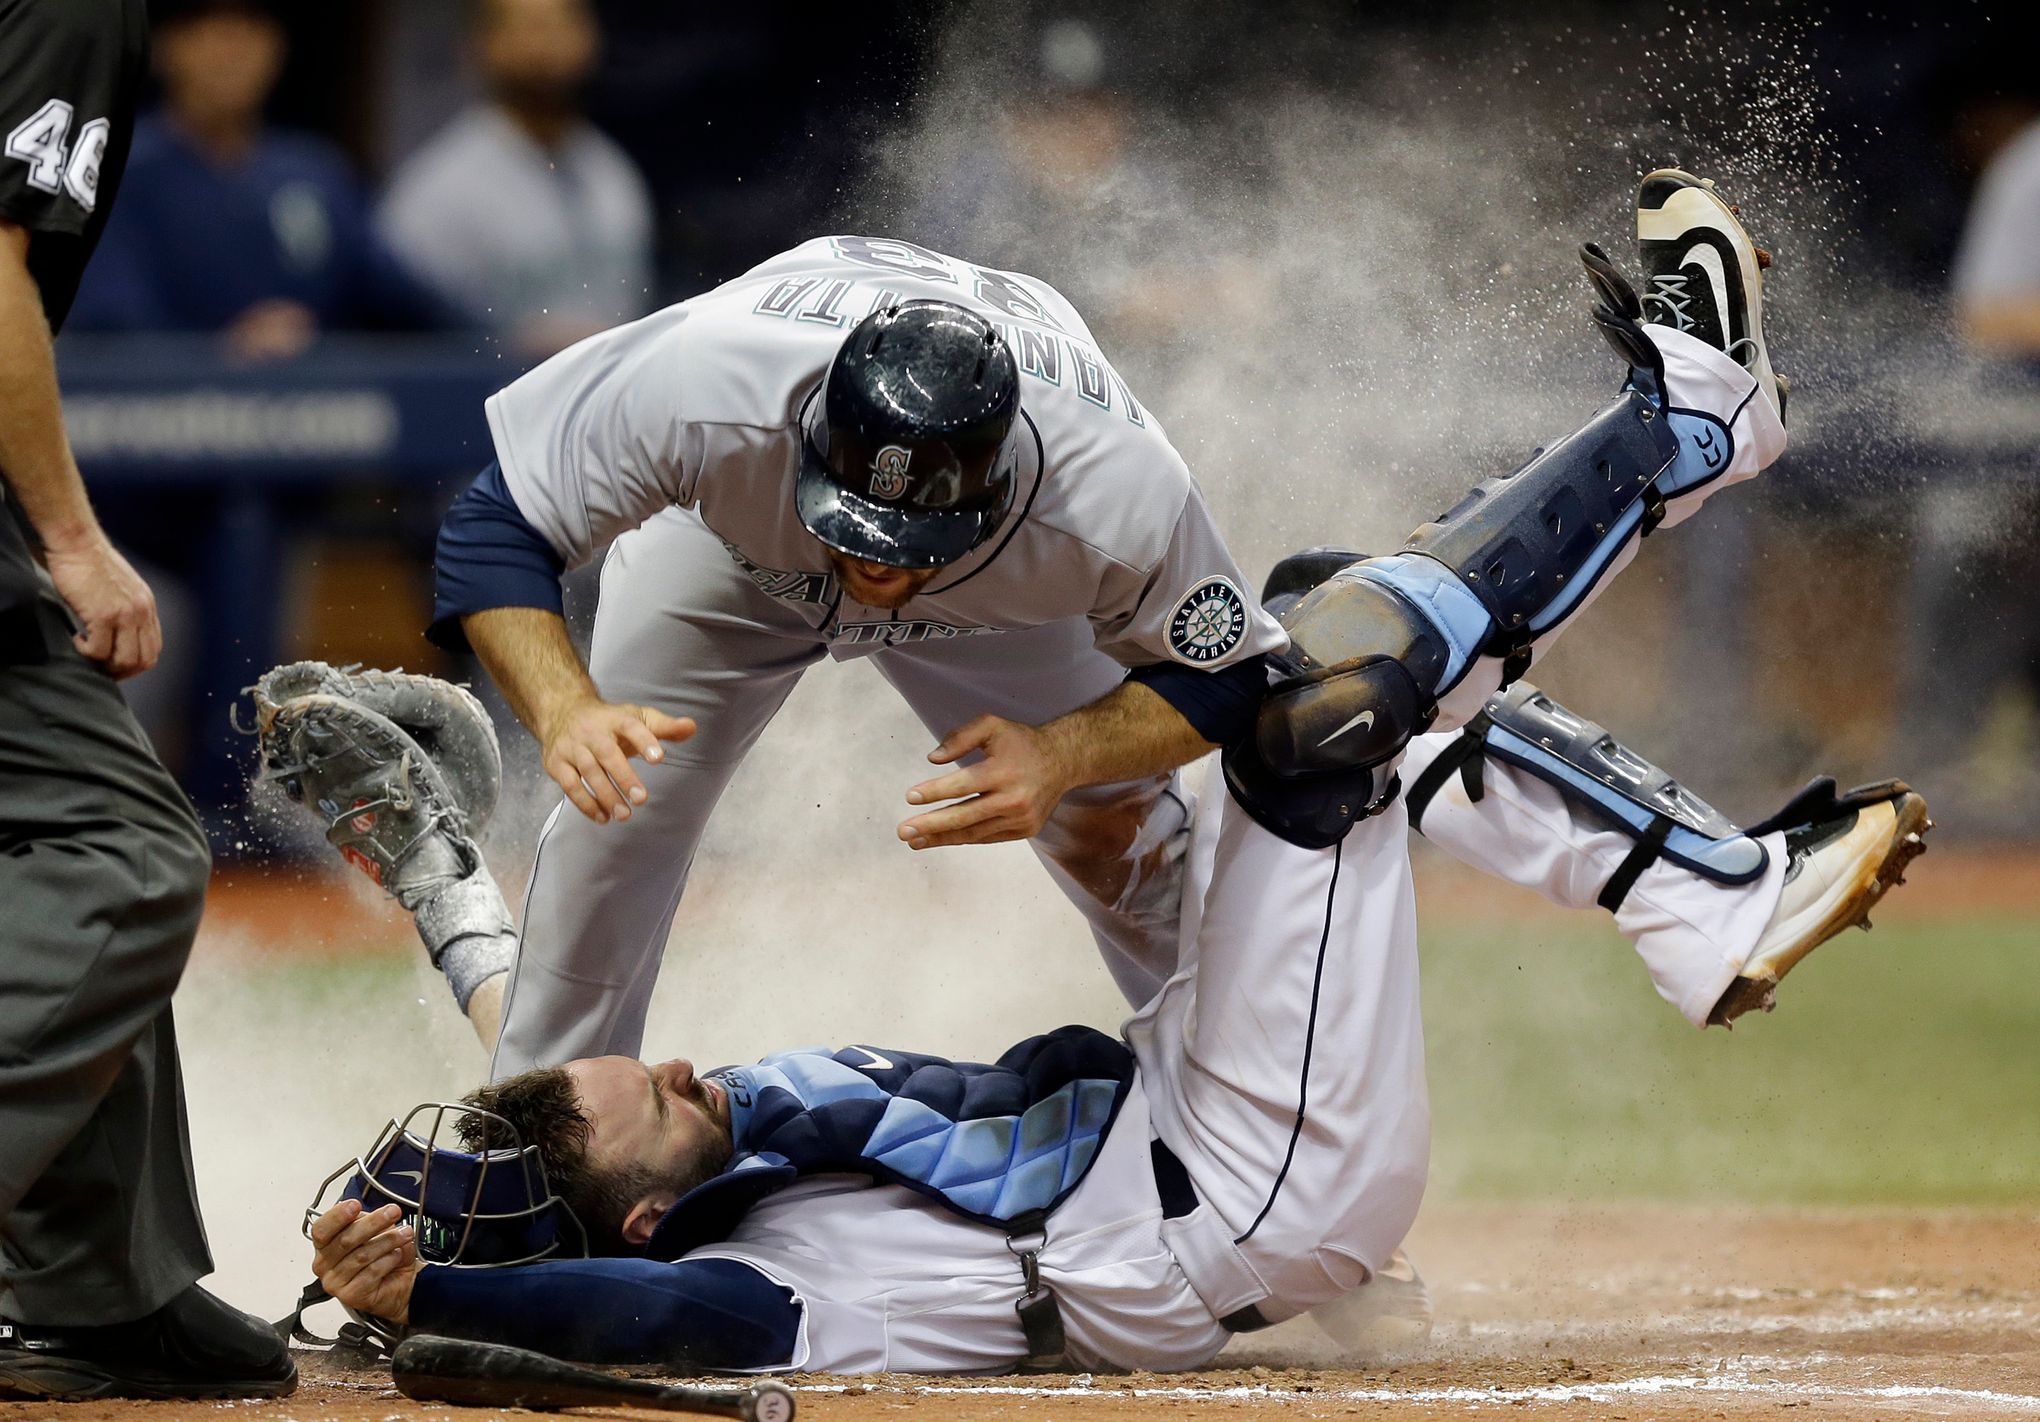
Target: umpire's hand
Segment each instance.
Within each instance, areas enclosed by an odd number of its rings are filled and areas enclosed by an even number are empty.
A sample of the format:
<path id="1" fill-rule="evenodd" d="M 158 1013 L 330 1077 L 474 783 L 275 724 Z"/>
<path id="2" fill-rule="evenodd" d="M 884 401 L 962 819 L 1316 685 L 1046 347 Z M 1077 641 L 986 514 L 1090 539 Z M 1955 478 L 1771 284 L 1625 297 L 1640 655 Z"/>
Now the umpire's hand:
<path id="1" fill-rule="evenodd" d="M 100 664 L 117 680 L 148 670 L 160 658 L 162 637 L 154 596 L 151 589 L 96 525 L 73 540 L 46 542 L 45 562 L 57 589 L 82 626 L 73 643 L 85 657 Z"/>
<path id="2" fill-rule="evenodd" d="M 364 1215 L 359 1201 L 345 1199 L 318 1217 L 311 1225 L 310 1236 L 315 1246 L 313 1271 L 330 1296 L 357 1311 L 400 1324 L 408 1322 L 408 1307 L 417 1272 L 421 1267 L 411 1226 L 400 1224 L 401 1210 L 395 1203 Z"/>

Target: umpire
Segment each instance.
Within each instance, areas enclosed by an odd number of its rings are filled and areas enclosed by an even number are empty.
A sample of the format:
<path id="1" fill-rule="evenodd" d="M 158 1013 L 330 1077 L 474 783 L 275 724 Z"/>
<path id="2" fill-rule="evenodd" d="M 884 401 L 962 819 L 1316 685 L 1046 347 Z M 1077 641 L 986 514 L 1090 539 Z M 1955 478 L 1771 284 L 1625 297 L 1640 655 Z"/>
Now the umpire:
<path id="1" fill-rule="evenodd" d="M 295 1388 L 295 1367 L 274 1332 L 195 1286 L 212 1268 L 196 1198 L 170 1003 L 199 923 L 209 864 L 207 845 L 191 807 L 132 718 L 114 681 L 153 665 L 162 644 L 151 592 L 98 528 L 64 435 L 51 346 L 106 218 L 126 159 L 148 43 L 145 0 L 0 0 L 0 477 L 0 898 L 0 1368 L 0 1398 L 278 1396 Z"/>

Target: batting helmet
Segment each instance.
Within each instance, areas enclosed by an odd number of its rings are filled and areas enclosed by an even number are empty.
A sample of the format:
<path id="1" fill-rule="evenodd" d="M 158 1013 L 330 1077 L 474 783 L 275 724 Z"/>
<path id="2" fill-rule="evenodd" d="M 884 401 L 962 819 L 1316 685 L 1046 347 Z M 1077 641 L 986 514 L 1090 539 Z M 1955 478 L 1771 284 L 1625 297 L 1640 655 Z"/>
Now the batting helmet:
<path id="1" fill-rule="evenodd" d="M 1017 367 L 1008 345 L 990 321 L 962 307 L 942 301 L 918 300 L 885 307 L 863 320 L 848 335 L 830 366 L 818 416 L 804 432 L 795 504 L 802 523 L 820 542 L 854 557 L 895 567 L 931 569 L 954 561 L 993 536 L 1011 507 L 1018 459 L 1014 428 L 1019 402 Z"/>

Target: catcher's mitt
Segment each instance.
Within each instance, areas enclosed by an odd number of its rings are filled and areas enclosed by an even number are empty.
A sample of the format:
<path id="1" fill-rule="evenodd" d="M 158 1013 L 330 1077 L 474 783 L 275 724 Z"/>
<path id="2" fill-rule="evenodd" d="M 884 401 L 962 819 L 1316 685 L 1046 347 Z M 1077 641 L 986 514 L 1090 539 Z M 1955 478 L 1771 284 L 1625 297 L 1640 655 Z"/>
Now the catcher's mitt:
<path id="1" fill-rule="evenodd" d="M 411 909 L 428 889 L 478 870 L 482 862 L 476 841 L 495 806 L 501 786 L 501 757 L 493 726 L 481 704 L 462 687 L 417 674 L 339 668 L 309 660 L 277 667 L 248 690 L 255 704 L 261 779 L 276 782 L 287 796 L 316 813 L 326 825 L 326 837 L 343 855 Z M 416 875 L 402 873 L 421 847 L 437 838 L 450 846 L 459 864 L 447 864 L 442 850 L 426 856 Z"/>

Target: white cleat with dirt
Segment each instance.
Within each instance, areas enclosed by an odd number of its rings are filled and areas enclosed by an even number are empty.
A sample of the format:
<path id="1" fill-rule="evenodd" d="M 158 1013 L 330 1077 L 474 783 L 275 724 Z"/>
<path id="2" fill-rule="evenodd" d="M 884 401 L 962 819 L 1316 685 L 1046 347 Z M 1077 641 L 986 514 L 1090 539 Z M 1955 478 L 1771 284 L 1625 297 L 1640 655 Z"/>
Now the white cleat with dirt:
<path id="1" fill-rule="evenodd" d="M 1932 827 L 1923 798 L 1896 779 L 1834 794 L 1831 781 L 1811 787 L 1780 815 L 1803 811 L 1795 823 L 1772 823 L 1769 828 L 1785 830 L 1788 865 L 1779 903 L 1741 971 L 1710 1013 L 1708 1024 L 1730 1026 L 1736 1017 L 1753 1009 L 1772 1010 L 1777 983 L 1811 951 L 1849 926 L 1870 927 L 1869 914 L 1890 888 L 1903 882 L 1903 870 L 1925 849 L 1924 836 Z"/>

